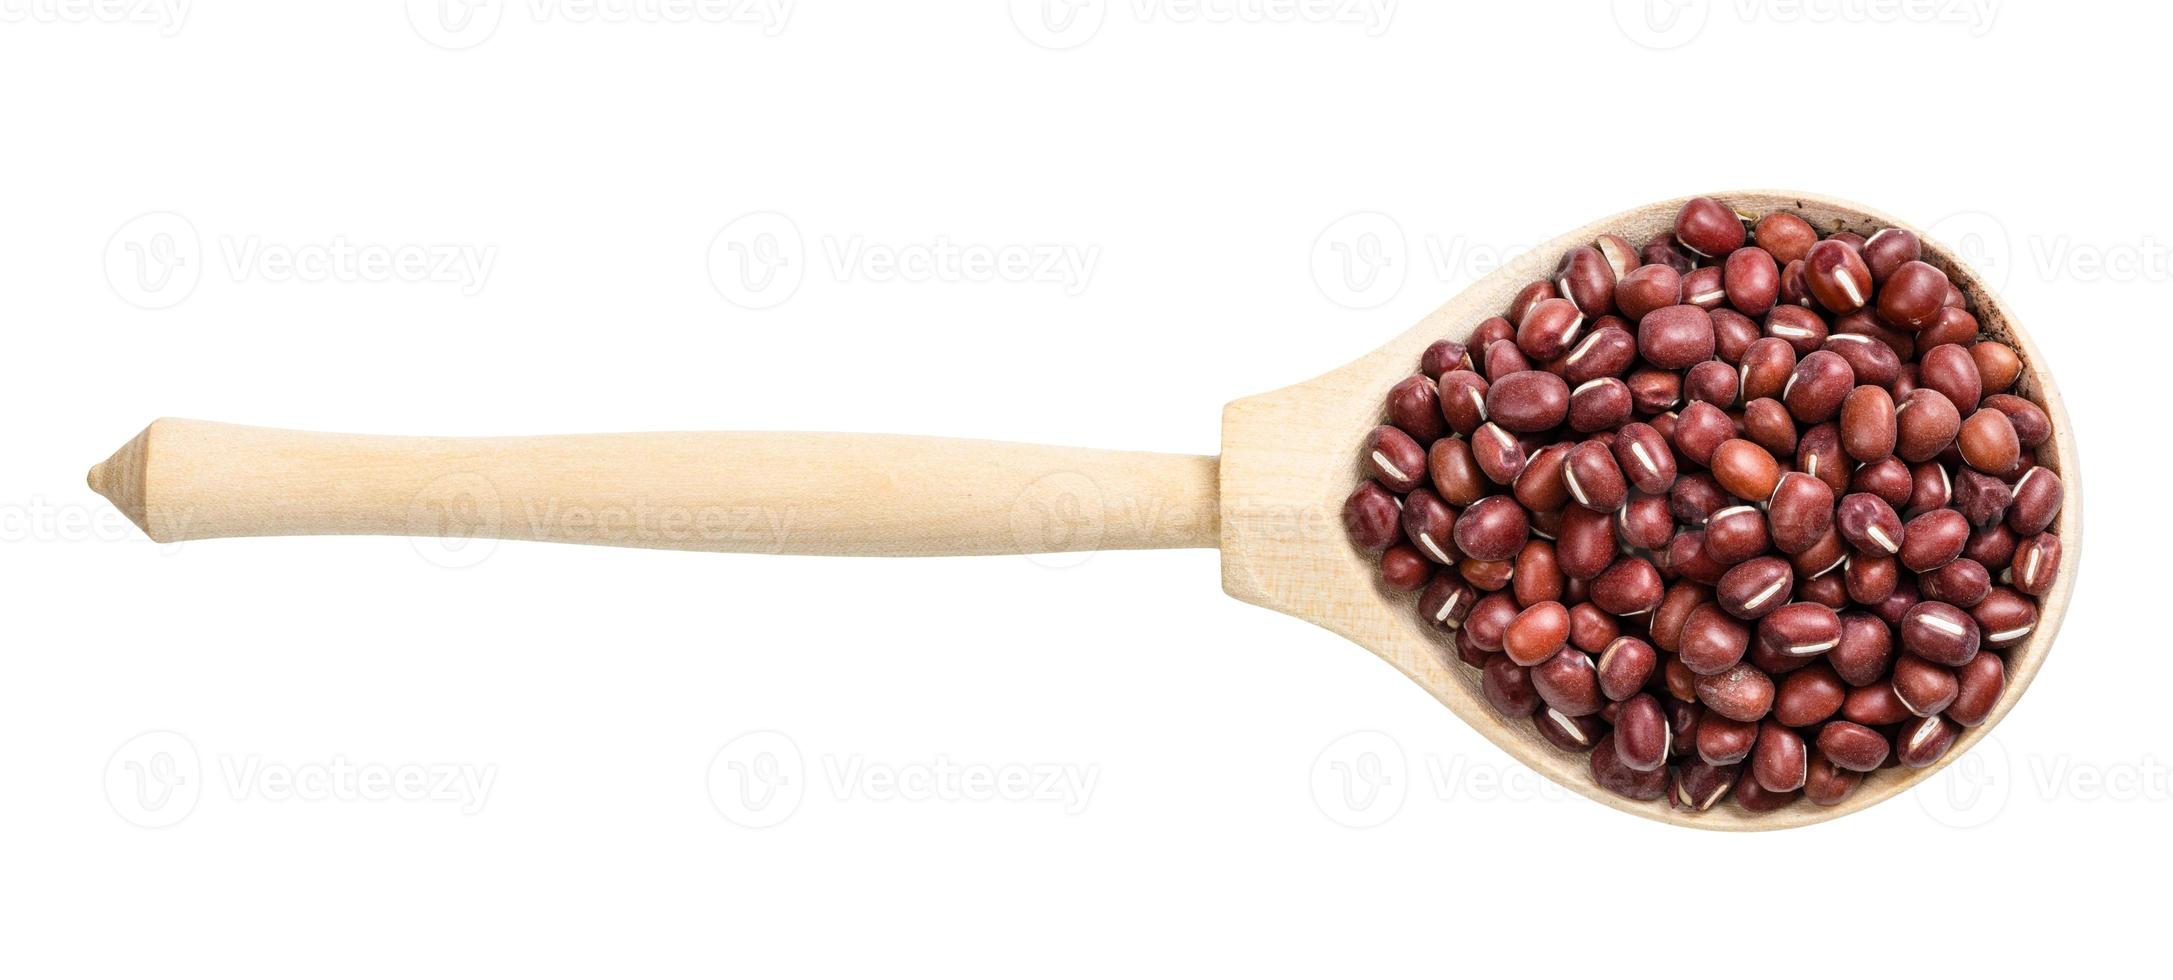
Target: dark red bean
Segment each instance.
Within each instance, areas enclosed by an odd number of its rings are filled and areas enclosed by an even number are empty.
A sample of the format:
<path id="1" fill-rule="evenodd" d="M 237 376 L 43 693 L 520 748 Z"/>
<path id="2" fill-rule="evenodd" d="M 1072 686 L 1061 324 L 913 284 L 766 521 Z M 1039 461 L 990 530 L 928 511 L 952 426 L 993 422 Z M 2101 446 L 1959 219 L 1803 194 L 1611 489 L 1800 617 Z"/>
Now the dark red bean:
<path id="1" fill-rule="evenodd" d="M 1614 307 L 1613 296 L 1618 275 L 1598 248 L 1591 246 L 1579 246 L 1566 253 L 1558 265 L 1556 273 L 1556 291 L 1584 316 L 1598 316 L 1612 312 Z"/>
<path id="2" fill-rule="evenodd" d="M 1751 633 L 1749 628 L 1715 604 L 1707 603 L 1693 609 L 1683 624 L 1678 642 L 1678 652 L 1684 664 L 1696 673 L 1708 675 L 1720 673 L 1739 663 L 1748 648 Z"/>
<path id="3" fill-rule="evenodd" d="M 1714 513 L 1708 517 L 1705 529 L 1704 547 L 1708 555 L 1724 565 L 1737 566 L 1764 553 L 1771 544 L 1765 515 L 1752 505 L 1735 505 Z M 1784 588 L 1792 588 L 1792 574 L 1788 585 Z M 1787 563 L 1780 562 L 1785 571 Z"/>
<path id="4" fill-rule="evenodd" d="M 1802 218 L 1786 212 L 1774 212 L 1761 217 L 1755 226 L 1754 233 L 1756 244 L 1768 252 L 1781 264 L 1802 259 L 1819 237 L 1814 227 Z"/>
<path id="5" fill-rule="evenodd" d="M 1467 369 L 1471 366 L 1466 344 L 1451 339 L 1443 339 L 1434 342 L 1422 352 L 1420 360 L 1421 373 L 1428 377 L 1438 379 L 1451 370 Z"/>
<path id="6" fill-rule="evenodd" d="M 1898 228 L 1887 228 L 1876 232 L 1865 241 L 1862 253 L 1875 282 L 1884 283 L 1904 264 L 1916 260 L 1920 254 L 1920 241 L 1914 232 Z"/>
<path id="7" fill-rule="evenodd" d="M 1721 444 L 1735 437 L 1736 431 L 1735 423 L 1720 409 L 1706 402 L 1693 402 L 1686 406 L 1675 420 L 1672 442 L 1678 456 L 1700 466 L 1711 466 L 1713 454 Z"/>
<path id="8" fill-rule="evenodd" d="M 1804 798 L 1819 806 L 1834 806 L 1845 800 L 1863 783 L 1863 774 L 1840 768 L 1822 755 L 1814 755 L 1808 760 L 1805 783 L 1802 790 Z"/>
<path id="9" fill-rule="evenodd" d="M 1387 421 L 1421 443 L 1430 443 L 1441 436 L 1446 427 L 1439 405 L 1438 390 L 1434 381 L 1422 375 L 1415 375 L 1400 382 L 1391 389 L 1386 400 Z"/>
<path id="10" fill-rule="evenodd" d="M 1757 744 L 1752 751 L 1751 774 L 1763 789 L 1778 793 L 1800 789 L 1804 784 L 1807 774 L 1808 752 L 1801 736 L 1791 729 L 1776 722 L 1768 721 L 1761 725 Z"/>
<path id="11" fill-rule="evenodd" d="M 1892 456 L 1898 435 L 1895 401 L 1884 388 L 1869 384 L 1861 384 L 1849 392 L 1840 409 L 1839 428 L 1843 450 L 1859 461 L 1872 464 Z"/>
<path id="12" fill-rule="evenodd" d="M 1857 772 L 1875 771 L 1885 762 L 1890 752 L 1890 747 L 1885 737 L 1869 727 L 1848 720 L 1834 720 L 1826 723 L 1820 730 L 1817 737 L 1817 746 L 1820 752 L 1834 764 L 1844 769 Z"/>
<path id="13" fill-rule="evenodd" d="M 1561 651 L 1568 643 L 1570 624 L 1567 608 L 1557 601 L 1544 601 L 1521 610 L 1509 623 L 1503 635 L 1503 652 L 1517 665 L 1527 667 L 1537 666 Z"/>
<path id="14" fill-rule="evenodd" d="M 1569 299 L 1555 298 L 1540 301 L 1532 306 L 1519 322 L 1516 338 L 1517 347 L 1525 356 L 1536 361 L 1548 361 L 1565 355 L 1583 330 L 1586 313 Z"/>
<path id="15" fill-rule="evenodd" d="M 1588 580 L 1600 574 L 1614 560 L 1617 550 L 1612 517 L 1580 507 L 1568 507 L 1561 511 L 1561 523 L 1556 533 L 1556 562 L 1569 578 Z"/>
<path id="16" fill-rule="evenodd" d="M 2041 598 L 2050 592 L 2057 578 L 2061 557 L 2061 540 L 2051 533 L 2041 533 L 2022 540 L 2018 545 L 2010 569 L 2010 578 L 2015 589 L 2027 595 Z"/>
<path id="17" fill-rule="evenodd" d="M 2032 535 L 2047 529 L 2059 512 L 2063 501 L 2063 487 L 2059 476 L 2044 467 L 2032 467 L 2013 485 L 2011 502 L 2006 517 L 2007 525 L 2017 535 Z"/>
<path id="18" fill-rule="evenodd" d="M 1441 630 L 1456 630 L 1464 626 L 1480 601 L 1478 592 L 1453 571 L 1445 569 L 1436 572 L 1419 599 L 1418 606 L 1421 620 Z"/>
<path id="19" fill-rule="evenodd" d="M 1613 431 L 1631 419 L 1634 408 L 1634 397 L 1625 381 L 1612 377 L 1602 377 L 1584 383 L 1571 391 L 1567 419 L 1571 429 L 1581 433 Z"/>
<path id="20" fill-rule="evenodd" d="M 1952 443 L 1960 429 L 1961 419 L 1955 404 L 1944 394 L 1932 388 L 1925 387 L 1916 389 L 1900 401 L 1896 409 L 1897 442 L 1895 452 L 1903 459 L 1910 462 L 1921 462 L 1931 459 Z"/>
<path id="21" fill-rule="evenodd" d="M 1611 732 L 1600 738 L 1590 755 L 1590 771 L 1595 783 L 1606 791 L 1625 798 L 1638 801 L 1654 801 L 1666 796 L 1669 788 L 1669 775 L 1665 766 L 1648 771 L 1642 771 L 1629 767 L 1622 762 L 1614 745 L 1619 733 Z"/>
<path id="22" fill-rule="evenodd" d="M 1615 718 L 1614 744 L 1620 763 L 1632 769 L 1647 772 L 1663 768 L 1671 752 L 1672 730 L 1658 700 L 1649 694 L 1638 694 L 1621 704 Z"/>
<path id="23" fill-rule="evenodd" d="M 1468 436 L 1487 421 L 1486 398 L 1490 385 L 1484 377 L 1474 371 L 1458 369 L 1444 373 L 1437 384 L 1436 401 L 1450 429 L 1459 434 Z"/>
<path id="24" fill-rule="evenodd" d="M 1388 489 L 1396 493 L 1409 493 L 1427 478 L 1427 452 L 1399 427 L 1381 425 L 1370 431 L 1365 445 L 1364 456 L 1367 472 Z"/>
<path id="25" fill-rule="evenodd" d="M 1735 438 L 1723 442 L 1713 450 L 1710 463 L 1713 474 L 1723 488 L 1739 499 L 1751 501 L 1764 501 L 1770 498 L 1780 478 L 1781 469 L 1771 453 L 1756 444 L 1743 439 Z"/>
<path id="26" fill-rule="evenodd" d="M 1949 343 L 1931 347 L 1919 357 L 1919 386 L 1936 390 L 1947 398 L 1959 415 L 1966 416 L 1975 412 L 1982 398 L 1982 381 L 1974 360 L 1965 348 L 1957 344 Z"/>
<path id="27" fill-rule="evenodd" d="M 1772 707 L 1776 689 L 1771 677 L 1754 666 L 1739 663 L 1718 673 L 1699 676 L 1696 682 L 1697 700 L 1711 712 L 1736 722 L 1755 722 L 1766 716 Z"/>
<path id="28" fill-rule="evenodd" d="M 1654 310 L 1639 321 L 1639 351 L 1646 361 L 1657 367 L 1670 370 L 1681 370 L 1712 357 L 1715 350 L 1715 337 L 1712 318 L 1706 310 L 1695 305 L 1679 304 Z"/>
<path id="29" fill-rule="evenodd" d="M 1908 261 L 1896 267 L 1877 293 L 1877 308 L 1879 316 L 1894 326 L 1910 330 L 1919 330 L 1931 324 L 1942 307 L 1949 285 L 1946 275 L 1935 267 L 1920 261 Z"/>
<path id="30" fill-rule="evenodd" d="M 1531 683 L 1528 669 L 1513 662 L 1504 654 L 1494 653 L 1487 658 L 1481 673 L 1482 693 L 1493 709 L 1507 718 L 1528 718 L 1540 708 L 1542 700 Z"/>
<path id="31" fill-rule="evenodd" d="M 1384 582 L 1392 589 L 1403 592 L 1417 591 L 1425 585 L 1436 567 L 1408 543 L 1400 543 L 1392 546 L 1382 553 L 1380 564 L 1380 573 Z"/>
<path id="32" fill-rule="evenodd" d="M 1745 351 L 1739 367 L 1739 396 L 1747 402 L 1763 398 L 1778 399 L 1784 391 L 1789 380 L 1793 375 L 1799 358 L 1796 350 L 1786 338 L 1768 336 L 1753 342 Z"/>
<path id="33" fill-rule="evenodd" d="M 1736 369 L 1718 359 L 1698 362 L 1686 372 L 1684 380 L 1684 396 L 1691 401 L 1704 401 L 1724 409 L 1734 407 L 1738 394 L 1739 377 Z"/>
<path id="34" fill-rule="evenodd" d="M 1867 493 L 1852 493 L 1841 498 L 1835 513 L 1835 528 L 1848 543 L 1860 553 L 1887 556 L 1898 554 L 1902 549 L 1905 538 L 1905 526 L 1890 504 L 1877 496 Z"/>
<path id="35" fill-rule="evenodd" d="M 1606 570 L 1592 580 L 1591 591 L 1592 602 L 1606 612 L 1619 616 L 1633 616 L 1649 612 L 1656 607 L 1664 596 L 1665 586 L 1658 571 L 1649 560 L 1632 555 L 1618 558 Z"/>
<path id="36" fill-rule="evenodd" d="M 1779 681 L 1772 709 L 1773 718 L 1781 724 L 1797 728 L 1809 727 L 1824 721 L 1838 712 L 1845 698 L 1847 687 L 1834 670 L 1822 662 L 1816 662 L 1800 670 L 1789 673 Z"/>
<path id="37" fill-rule="evenodd" d="M 1515 434 L 1492 422 L 1488 422 L 1480 427 L 1468 440 L 1474 460 L 1483 476 L 1492 484 L 1513 485 L 1524 470 L 1529 458 Z"/>
<path id="38" fill-rule="evenodd" d="M 1765 314 L 1776 302 L 1779 290 L 1779 267 L 1770 254 L 1755 246 L 1737 248 L 1728 255 L 1723 265 L 1723 281 L 1728 303 L 1742 314 L 1753 317 Z"/>
<path id="39" fill-rule="evenodd" d="M 1744 244 L 1745 232 L 1742 218 L 1725 205 L 1707 197 L 1698 197 L 1687 200 L 1677 214 L 1674 228 L 1676 240 L 1689 249 L 1705 257 L 1723 257 Z"/>
<path id="40" fill-rule="evenodd" d="M 1922 514 L 1906 523 L 1901 549 L 1898 556 L 1904 565 L 1913 571 L 1922 572 L 1936 568 L 1960 556 L 1970 536 L 1970 524 L 1957 510 L 1941 509 Z"/>
<path id="41" fill-rule="evenodd" d="M 1786 560 L 1769 556 L 1754 558 L 1736 565 L 1721 577 L 1715 589 L 1716 600 L 1721 608 L 1740 619 L 1757 620 L 1788 603 L 1795 583 L 1792 568 Z"/>
<path id="42" fill-rule="evenodd" d="M 1809 426 L 1828 421 L 1838 416 L 1843 401 L 1856 387 L 1853 370 L 1844 358 L 1829 351 L 1815 350 L 1801 358 L 1784 389 L 1781 400 L 1797 420 Z"/>
<path id="43" fill-rule="evenodd" d="M 1714 766 L 1698 758 L 1673 768 L 1669 797 L 1670 803 L 1674 808 L 1698 812 L 1708 810 L 1732 791 L 1739 776 L 1740 767 L 1735 765 Z"/>
<path id="44" fill-rule="evenodd" d="M 1952 670 L 1915 656 L 1904 655 L 1894 665 L 1892 685 L 1897 697 L 1911 714 L 1921 717 L 1937 715 L 1948 707 L 1958 695 L 1958 682 Z"/>
<path id="45" fill-rule="evenodd" d="M 1900 376 L 1902 367 L 1901 358 L 1891 346 L 1873 336 L 1848 332 L 1837 332 L 1829 335 L 1819 349 L 1839 355 L 1850 364 L 1857 383 L 1890 388 Z M 1861 325 L 1850 322 L 1851 327 Z"/>
<path id="46" fill-rule="evenodd" d="M 1982 564 L 1967 558 L 1958 558 L 1953 561 L 1920 575 L 1919 586 L 1923 598 L 1949 604 L 1964 609 L 1973 608 L 1989 595 L 1992 584 L 1990 573 Z"/>
<path id="47" fill-rule="evenodd" d="M 1979 409 L 1962 423 L 1956 438 L 1956 444 L 1964 461 L 1971 467 L 1982 472 L 1999 473 L 2013 469 L 2020 461 L 2019 439 L 2007 415 L 1992 409 Z"/>
<path id="48" fill-rule="evenodd" d="M 1563 751 L 1575 753 L 1590 751 L 1608 732 L 1609 726 L 1596 715 L 1572 717 L 1548 708 L 1543 708 L 1533 716 L 1534 727 L 1543 738 Z"/>
<path id="49" fill-rule="evenodd" d="M 1590 657 L 1582 651 L 1566 648 L 1531 669 L 1532 683 L 1550 708 L 1572 717 L 1597 713 L 1606 702 L 1600 693 L 1594 665 Z"/>
<path id="50" fill-rule="evenodd" d="M 1959 728 L 1939 715 L 1916 719 L 1904 724 L 1897 737 L 1896 757 L 1903 766 L 1914 768 L 1925 767 L 1941 758 L 1952 745 L 1959 733 Z"/>
<path id="51" fill-rule="evenodd" d="M 1978 526 L 2000 522 L 2013 502 L 2013 492 L 2009 485 L 1999 479 L 1966 467 L 1958 472 L 1951 485 L 1950 494 L 1954 506 L 1971 525 Z"/>
<path id="52" fill-rule="evenodd" d="M 1401 534 L 1401 513 L 1397 499 L 1376 482 L 1369 480 L 1360 484 L 1345 501 L 1344 521 L 1352 541 L 1368 552 L 1379 553 L 1396 543 Z"/>
<path id="53" fill-rule="evenodd" d="M 1663 264 L 1650 264 L 1638 267 L 1617 283 L 1614 298 L 1621 315 L 1633 324 L 1656 309 L 1681 304 L 1681 276 L 1678 270 Z"/>
<path id="54" fill-rule="evenodd" d="M 1847 720 L 1874 727 L 1898 724 L 1913 716 L 1896 695 L 1890 683 L 1880 683 L 1875 685 L 1853 687 L 1844 701 L 1842 716 Z"/>
<path id="55" fill-rule="evenodd" d="M 1885 675 L 1892 658 L 1893 644 L 1891 629 L 1885 622 L 1874 615 L 1857 611 L 1851 611 L 1840 614 L 1842 633 L 1835 647 L 1826 654 L 1837 675 L 1851 686 L 1871 685 Z"/>
<path id="56" fill-rule="evenodd" d="M 1809 602 L 1793 602 L 1773 611 L 1758 622 L 1758 634 L 1761 644 L 1781 656 L 1793 659 L 1822 657 L 1838 646 L 1842 633 L 1842 624 L 1834 610 L 1826 606 Z"/>
<path id="57" fill-rule="evenodd" d="M 1497 495 L 1479 500 L 1464 510 L 1457 520 L 1453 533 L 1456 547 L 1467 556 L 1484 560 L 1509 560 L 1521 548 L 1529 534 L 1529 523 L 1526 513 L 1511 496 Z"/>
<path id="58" fill-rule="evenodd" d="M 1981 407 L 1996 409 L 2006 414 L 2017 433 L 2020 444 L 2025 449 L 2033 449 L 2047 440 L 2051 433 L 2049 417 L 2041 408 L 2026 399 L 2010 394 L 1999 393 L 1986 396 L 1980 402 Z"/>
<path id="59" fill-rule="evenodd" d="M 1622 506 L 1627 494 L 1627 484 L 1610 446 L 1596 440 L 1586 440 L 1569 451 L 1563 462 L 1563 478 L 1571 499 L 1581 506 L 1597 511 L 1610 513 Z"/>
<path id="60" fill-rule="evenodd" d="M 1970 610 L 1970 615 L 1977 623 L 1982 639 L 1982 645 L 1997 649 L 2008 648 L 2023 641 L 2033 632 L 2038 620 L 2037 605 L 2028 596 L 2007 587 L 1995 587 L 1985 599 Z"/>
<path id="61" fill-rule="evenodd" d="M 1569 410 L 1569 388 L 1559 376 L 1543 371 L 1522 370 L 1495 379 L 1486 395 L 1487 419 L 1513 433 L 1544 432 L 1562 423 Z"/>
<path id="62" fill-rule="evenodd" d="M 2005 664 L 1998 655 L 1984 651 L 1956 671 L 1958 693 L 1946 712 L 1950 720 L 1965 727 L 1973 727 L 1984 724 L 2005 690 Z"/>
<path id="63" fill-rule="evenodd" d="M 1865 306 L 1872 298 L 1872 276 L 1861 255 L 1838 240 L 1830 238 L 1812 246 L 1805 256 L 1804 276 L 1811 296 L 1824 308 L 1835 313 L 1847 313 Z"/>
<path id="64" fill-rule="evenodd" d="M 1598 678 L 1603 695 L 1612 701 L 1625 700 L 1643 688 L 1657 667 L 1659 656 L 1651 645 L 1636 637 L 1618 637 L 1604 647 L 1596 666 Z"/>

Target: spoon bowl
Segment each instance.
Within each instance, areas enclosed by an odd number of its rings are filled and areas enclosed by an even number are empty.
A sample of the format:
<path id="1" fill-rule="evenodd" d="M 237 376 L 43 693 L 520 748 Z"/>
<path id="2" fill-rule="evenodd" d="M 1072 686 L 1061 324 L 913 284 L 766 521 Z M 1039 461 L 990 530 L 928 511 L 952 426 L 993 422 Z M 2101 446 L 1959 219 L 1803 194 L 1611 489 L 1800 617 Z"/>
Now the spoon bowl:
<path id="1" fill-rule="evenodd" d="M 1892 767 L 1869 773 L 1856 791 L 1836 806 L 1822 807 L 1803 801 L 1766 813 L 1749 812 L 1730 800 L 1701 813 L 1674 809 L 1664 800 L 1640 803 L 1603 790 L 1592 780 L 1586 756 L 1564 752 L 1541 738 L 1528 722 L 1505 720 L 1482 699 L 1478 672 L 1462 665 L 1446 635 L 1420 622 L 1410 597 L 1383 588 L 1374 560 L 1347 542 L 1338 517 L 1347 494 L 1363 479 L 1358 450 L 1369 430 L 1383 421 L 1382 399 L 1393 385 L 1414 373 L 1422 350 L 1441 338 L 1464 340 L 1482 320 L 1502 313 L 1525 284 L 1548 278 L 1560 254 L 1610 232 L 1636 244 L 1671 229 L 1684 198 L 1637 207 L 1561 235 L 1492 273 L 1374 352 L 1307 382 L 1230 403 L 1225 409 L 1220 467 L 1222 578 L 1228 595 L 1322 626 L 1376 654 L 1522 763 L 1554 781 L 1616 809 L 1678 826 L 1731 831 L 1783 829 L 1831 820 L 1881 802 L 1913 787 L 1968 751 L 2012 709 L 2044 662 L 2068 605 L 2082 548 L 2081 480 L 2068 415 L 2041 355 L 2007 306 L 1944 245 L 1924 236 L 1922 260 L 1940 268 L 1964 292 L 1985 334 L 2014 348 L 2024 364 L 2016 392 L 2041 406 L 2052 420 L 2053 436 L 2036 450 L 2038 463 L 2060 474 L 2066 497 L 2056 523 L 2063 549 L 2055 589 L 2041 600 L 2038 624 L 2026 643 L 2006 652 L 2007 687 L 1983 725 L 1965 729 L 1942 759 L 1921 769 Z M 1743 191 L 1709 195 L 1749 216 L 1787 210 L 1809 221 L 1822 235 L 1845 229 L 1867 236 L 1882 228 L 1911 226 L 1868 208 L 1830 198 L 1784 191 Z"/>

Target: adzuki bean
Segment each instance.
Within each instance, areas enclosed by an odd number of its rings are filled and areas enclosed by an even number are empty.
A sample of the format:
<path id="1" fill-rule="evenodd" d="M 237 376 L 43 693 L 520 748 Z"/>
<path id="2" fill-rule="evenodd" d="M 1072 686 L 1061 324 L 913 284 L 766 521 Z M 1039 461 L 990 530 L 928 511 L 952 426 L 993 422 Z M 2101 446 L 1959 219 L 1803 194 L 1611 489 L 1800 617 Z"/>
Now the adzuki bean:
<path id="1" fill-rule="evenodd" d="M 1549 279 L 1531 282 L 1466 337 L 1435 340 L 1384 398 L 1381 423 L 1366 433 L 1343 517 L 1354 549 L 1475 672 L 1485 703 L 1565 751 L 1589 753 L 1591 778 L 1606 791 L 1695 813 L 1732 801 L 1754 814 L 1807 800 L 1835 806 L 1884 768 L 1934 765 L 1966 728 L 1989 721 L 2007 689 L 2007 655 L 2036 631 L 2039 601 L 2058 589 L 2063 547 L 2054 527 L 2065 499 L 2049 412 L 2021 392 L 2023 354 L 1983 335 L 1966 297 L 1909 230 L 1828 233 L 1787 211 L 1750 216 L 1703 196 L 1683 203 L 1672 228 L 1638 246 L 1611 233 L 1567 251 Z"/>

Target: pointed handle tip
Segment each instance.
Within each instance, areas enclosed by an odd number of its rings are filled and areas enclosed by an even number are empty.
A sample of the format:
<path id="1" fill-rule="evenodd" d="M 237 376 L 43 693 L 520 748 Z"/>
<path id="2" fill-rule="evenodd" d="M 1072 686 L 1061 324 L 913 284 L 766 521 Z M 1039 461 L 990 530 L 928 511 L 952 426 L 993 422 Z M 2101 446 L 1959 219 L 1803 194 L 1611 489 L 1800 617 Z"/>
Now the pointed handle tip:
<path id="1" fill-rule="evenodd" d="M 159 537 L 152 532 L 147 519 L 145 472 L 150 440 L 157 423 L 153 423 L 117 450 L 106 460 L 91 467 L 85 476 L 88 487 L 109 501 L 135 524 L 155 540 Z"/>

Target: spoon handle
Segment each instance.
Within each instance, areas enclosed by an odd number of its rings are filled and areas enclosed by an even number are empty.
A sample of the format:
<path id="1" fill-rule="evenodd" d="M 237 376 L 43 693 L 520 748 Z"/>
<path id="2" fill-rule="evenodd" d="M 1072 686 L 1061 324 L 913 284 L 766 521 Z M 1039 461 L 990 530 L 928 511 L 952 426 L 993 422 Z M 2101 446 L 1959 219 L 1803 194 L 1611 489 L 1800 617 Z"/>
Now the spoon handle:
<path id="1" fill-rule="evenodd" d="M 516 539 L 705 551 L 850 556 L 978 555 L 1217 546 L 1217 458 L 899 435 L 685 432 L 490 438 L 394 437 L 303 432 L 180 419 L 160 419 L 89 474 L 89 482 L 158 542 L 241 536 L 360 534 Z"/>

